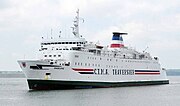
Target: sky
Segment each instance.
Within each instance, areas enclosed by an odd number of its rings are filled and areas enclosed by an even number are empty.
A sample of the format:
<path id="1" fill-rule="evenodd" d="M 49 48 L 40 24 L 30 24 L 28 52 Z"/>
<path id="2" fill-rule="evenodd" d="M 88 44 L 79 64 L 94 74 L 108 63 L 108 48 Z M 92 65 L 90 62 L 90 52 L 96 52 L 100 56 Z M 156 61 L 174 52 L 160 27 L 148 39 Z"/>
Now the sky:
<path id="1" fill-rule="evenodd" d="M 71 28 L 74 17 L 76 14 L 76 10 L 79 9 L 81 19 L 84 19 L 84 23 L 80 21 L 80 34 L 84 37 L 89 41 L 98 42 L 103 45 L 109 45 L 111 41 L 112 36 L 112 32 L 116 31 L 121 32 L 127 32 L 128 35 L 123 36 L 125 45 L 136 49 L 141 52 L 148 47 L 147 51 L 153 56 L 158 56 L 162 67 L 169 69 L 175 69 L 180 68 L 180 1 L 178 0 L 110 0 L 0 0 L 0 70 L 5 71 L 17 71 L 21 70 L 18 64 L 17 65 L 17 60 L 26 59 L 36 59 L 40 45 L 41 40 L 42 42 L 42 37 L 49 37 L 51 36 L 54 38 L 59 36 L 59 30 L 62 36 L 71 36 L 72 34 Z M 52 30 L 52 36 L 51 34 L 51 28 Z"/>

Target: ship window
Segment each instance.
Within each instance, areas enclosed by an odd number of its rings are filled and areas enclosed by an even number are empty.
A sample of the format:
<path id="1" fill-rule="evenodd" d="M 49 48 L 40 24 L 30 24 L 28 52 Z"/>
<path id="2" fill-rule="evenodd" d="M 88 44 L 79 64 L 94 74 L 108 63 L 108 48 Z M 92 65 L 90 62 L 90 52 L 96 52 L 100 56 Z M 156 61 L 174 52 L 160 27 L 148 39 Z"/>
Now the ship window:
<path id="1" fill-rule="evenodd" d="M 75 64 L 76 65 L 77 65 L 76 61 Z"/>
<path id="2" fill-rule="evenodd" d="M 102 58 L 99 59 L 102 60 Z"/>
<path id="3" fill-rule="evenodd" d="M 47 57 L 47 55 L 44 55 L 44 57 Z"/>
<path id="4" fill-rule="evenodd" d="M 74 45 L 76 42 L 73 42 Z"/>
<path id="5" fill-rule="evenodd" d="M 62 42 L 62 44 L 65 44 L 65 42 Z"/>
<path id="6" fill-rule="evenodd" d="M 58 50 L 58 48 L 55 49 Z"/>
<path id="7" fill-rule="evenodd" d="M 85 66 L 87 66 L 87 63 L 85 63 Z"/>
<path id="8" fill-rule="evenodd" d="M 52 55 L 49 55 L 49 57 L 52 57 Z"/>
<path id="9" fill-rule="evenodd" d="M 56 57 L 56 55 L 53 56 Z"/>
<path id="10" fill-rule="evenodd" d="M 88 65 L 90 66 L 90 62 Z"/>
<path id="11" fill-rule="evenodd" d="M 79 66 L 79 61 L 78 64 Z"/>
<path id="12" fill-rule="evenodd" d="M 69 44 L 72 44 L 72 42 L 69 42 Z"/>
<path id="13" fill-rule="evenodd" d="M 65 42 L 65 44 L 68 44 L 68 42 Z"/>
<path id="14" fill-rule="evenodd" d="M 58 49 L 61 50 L 63 49 Z"/>
<path id="15" fill-rule="evenodd" d="M 65 50 L 64 48 L 63 50 Z"/>

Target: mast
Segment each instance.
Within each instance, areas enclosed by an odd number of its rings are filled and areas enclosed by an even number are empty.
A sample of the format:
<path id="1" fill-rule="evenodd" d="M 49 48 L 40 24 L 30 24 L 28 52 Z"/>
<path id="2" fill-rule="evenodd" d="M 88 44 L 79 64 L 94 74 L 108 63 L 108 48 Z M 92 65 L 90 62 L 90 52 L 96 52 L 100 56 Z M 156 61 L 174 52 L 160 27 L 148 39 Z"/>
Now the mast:
<path id="1" fill-rule="evenodd" d="M 76 11 L 77 15 L 74 20 L 73 22 L 75 23 L 73 25 L 75 26 L 71 27 L 73 31 L 71 32 L 75 35 L 74 36 L 79 38 L 79 9 Z"/>

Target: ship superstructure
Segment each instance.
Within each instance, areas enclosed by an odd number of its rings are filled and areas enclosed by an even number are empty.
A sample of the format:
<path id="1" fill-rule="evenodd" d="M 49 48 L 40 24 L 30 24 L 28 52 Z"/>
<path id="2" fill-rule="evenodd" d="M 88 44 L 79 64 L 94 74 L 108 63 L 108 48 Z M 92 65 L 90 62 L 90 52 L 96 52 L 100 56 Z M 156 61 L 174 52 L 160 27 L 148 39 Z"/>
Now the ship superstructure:
<path id="1" fill-rule="evenodd" d="M 27 78 L 28 86 L 29 84 L 29 89 L 58 89 L 75 88 L 108 87 L 127 86 L 140 85 L 163 84 L 168 84 L 170 81 L 166 78 L 166 74 L 165 70 L 160 67 L 159 61 L 157 57 L 151 57 L 149 53 L 145 52 L 139 52 L 133 49 L 126 47 L 123 42 L 123 35 L 128 35 L 125 33 L 113 32 L 112 43 L 108 46 L 102 46 L 96 43 L 86 41 L 86 39 L 82 37 L 79 33 L 79 11 L 77 11 L 77 15 L 75 18 L 74 23 L 72 28 L 73 32 L 73 36 L 69 38 L 61 37 L 57 39 L 43 39 L 40 50 L 39 50 L 41 55 L 39 60 L 22 60 L 18 61 Z"/>

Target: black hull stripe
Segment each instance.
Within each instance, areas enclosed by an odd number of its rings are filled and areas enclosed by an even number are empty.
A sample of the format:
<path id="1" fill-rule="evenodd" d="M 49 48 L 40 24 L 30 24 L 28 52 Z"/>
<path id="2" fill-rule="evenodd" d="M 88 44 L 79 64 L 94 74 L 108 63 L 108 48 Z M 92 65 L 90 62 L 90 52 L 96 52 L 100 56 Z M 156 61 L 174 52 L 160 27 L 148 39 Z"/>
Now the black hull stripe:
<path id="1" fill-rule="evenodd" d="M 39 90 L 52 89 L 68 89 L 85 88 L 97 88 L 114 87 L 130 86 L 134 86 L 151 85 L 168 84 L 169 84 L 169 80 L 152 81 L 143 81 L 127 82 L 95 82 L 79 81 L 66 81 L 50 80 L 34 80 L 28 79 L 27 82 L 28 80 L 29 89 Z"/>
<path id="2" fill-rule="evenodd" d="M 78 72 L 81 74 L 95 74 L 92 72 Z"/>

